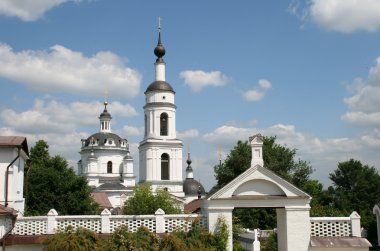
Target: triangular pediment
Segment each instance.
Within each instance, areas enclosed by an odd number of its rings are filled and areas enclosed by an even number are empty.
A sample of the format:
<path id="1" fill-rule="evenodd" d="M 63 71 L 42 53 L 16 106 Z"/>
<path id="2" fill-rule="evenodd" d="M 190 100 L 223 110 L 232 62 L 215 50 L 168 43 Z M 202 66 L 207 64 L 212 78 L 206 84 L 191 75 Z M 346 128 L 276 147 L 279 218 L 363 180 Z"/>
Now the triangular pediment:
<path id="1" fill-rule="evenodd" d="M 229 183 L 220 189 L 208 198 L 208 200 L 237 198 L 258 197 L 256 198 L 265 197 L 301 198 L 310 199 L 311 197 L 306 193 L 268 169 L 259 165 L 251 167 L 237 177 Z"/>

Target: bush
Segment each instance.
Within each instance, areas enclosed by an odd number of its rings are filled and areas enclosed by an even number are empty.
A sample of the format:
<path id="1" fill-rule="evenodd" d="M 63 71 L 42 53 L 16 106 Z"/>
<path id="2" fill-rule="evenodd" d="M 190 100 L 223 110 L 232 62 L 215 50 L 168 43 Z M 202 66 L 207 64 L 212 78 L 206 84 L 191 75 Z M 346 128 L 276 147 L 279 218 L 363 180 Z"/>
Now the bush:
<path id="1" fill-rule="evenodd" d="M 98 240 L 96 234 L 92 231 L 83 228 L 79 228 L 75 230 L 70 226 L 62 232 L 57 233 L 49 237 L 42 241 L 42 244 L 45 244 L 47 246 L 42 251 L 70 251 L 74 250 L 81 251 L 91 251 L 96 250 L 97 242 Z"/>

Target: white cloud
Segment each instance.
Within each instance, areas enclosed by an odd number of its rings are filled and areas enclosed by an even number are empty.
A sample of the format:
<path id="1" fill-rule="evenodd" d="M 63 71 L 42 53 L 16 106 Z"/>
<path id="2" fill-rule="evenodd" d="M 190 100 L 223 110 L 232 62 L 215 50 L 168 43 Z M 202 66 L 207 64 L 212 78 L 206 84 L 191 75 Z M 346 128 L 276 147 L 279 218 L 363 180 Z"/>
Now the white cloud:
<path id="1" fill-rule="evenodd" d="M 380 28 L 380 2 L 377 0 L 312 0 L 308 1 L 296 0 L 292 0 L 288 7 L 288 11 L 299 19 L 303 23 L 301 27 L 303 27 L 307 20 L 311 20 L 312 21 L 324 29 L 338 32 L 349 33 L 361 30 L 372 32 L 378 31 Z"/>
<path id="2" fill-rule="evenodd" d="M 103 109 L 103 105 L 99 102 L 84 103 L 80 102 L 74 102 L 68 105 L 52 100 L 48 101 L 40 99 L 36 99 L 32 109 L 19 113 L 11 109 L 4 109 L 0 114 L 0 118 L 4 125 L 8 126 L 21 133 L 32 134 L 63 133 L 72 133 L 78 128 L 88 126 L 93 126 L 95 130 L 99 122 L 98 117 Z M 108 107 L 109 112 L 115 114 L 119 117 L 127 117 L 136 116 L 137 114 L 134 108 L 129 105 L 124 105 L 118 102 L 111 102 Z"/>
<path id="3" fill-rule="evenodd" d="M 362 141 L 368 138 L 357 137 L 359 138 L 331 138 L 323 139 L 301 132 L 297 131 L 294 125 L 277 124 L 267 128 L 228 126 L 222 126 L 209 133 L 203 135 L 203 140 L 213 145 L 215 149 L 221 146 L 224 153 L 228 153 L 236 144 L 238 140 L 246 141 L 251 136 L 258 133 L 267 136 L 277 136 L 276 143 L 297 149 L 297 158 L 310 162 L 315 170 L 313 177 L 318 179 L 325 184 L 329 184 L 328 174 L 335 170 L 338 162 L 344 161 L 350 158 L 360 159 L 365 163 L 375 163 L 380 160 L 378 155 L 367 157 L 364 154 L 369 144 L 376 145 L 380 143 L 380 133 L 376 140 L 368 143 Z M 223 159 L 227 156 L 224 154 Z"/>
<path id="4" fill-rule="evenodd" d="M 272 86 L 272 85 L 268 80 L 264 79 L 260 79 L 258 82 L 259 86 L 259 89 L 253 89 L 249 90 L 244 93 L 243 92 L 243 96 L 246 101 L 248 101 L 252 102 L 261 100 L 265 95 L 268 89 L 269 90 Z"/>
<path id="5" fill-rule="evenodd" d="M 93 96 L 103 96 L 105 91 L 109 93 L 111 97 L 124 97 L 128 98 L 135 97 L 139 92 L 141 77 L 140 73 L 133 69 L 126 67 L 123 59 L 111 52 L 107 51 L 101 51 L 90 57 L 86 57 L 82 53 L 73 51 L 60 45 L 51 46 L 50 51 L 36 51 L 28 50 L 19 52 L 15 52 L 8 45 L 0 44 L 0 76 L 25 85 L 36 91 L 48 92 L 62 92 Z"/>
<path id="6" fill-rule="evenodd" d="M 31 0 L 2 0 L 0 3 L 0 14 L 8 16 L 14 16 L 19 18 L 24 21 L 34 21 L 42 17 L 43 17 L 44 13 L 53 8 L 63 3 L 68 2 L 79 2 L 82 0 Z"/>
<path id="7" fill-rule="evenodd" d="M 355 94 L 352 96 L 344 99 L 344 102 L 347 104 L 349 111 L 340 118 L 347 122 L 357 126 L 374 127 L 380 127 L 380 62 L 380 58 L 377 58 L 375 66 L 371 67 L 366 80 L 359 78 L 355 79 L 352 84 L 349 88 Z"/>
<path id="8" fill-rule="evenodd" d="M 177 132 L 177 137 L 180 139 L 185 140 L 183 141 L 190 140 L 194 139 L 198 137 L 199 137 L 199 131 L 196 129 L 189 129 L 189 130 L 182 132 Z"/>
<path id="9" fill-rule="evenodd" d="M 202 90 L 204 88 L 208 86 L 212 86 L 217 87 L 223 86 L 230 81 L 230 78 L 219 71 L 205 72 L 200 70 L 196 71 L 186 70 L 188 71 L 184 71 L 180 72 L 180 78 L 183 79 L 185 84 L 189 86 L 194 92 L 198 92 Z"/>
<path id="10" fill-rule="evenodd" d="M 144 128 L 141 127 L 139 128 L 126 125 L 122 127 L 123 135 L 124 133 L 127 137 L 132 136 L 132 137 L 135 136 L 142 136 L 144 131 Z"/>
<path id="11" fill-rule="evenodd" d="M 359 30 L 363 30 L 373 32 L 380 29 L 380 1 L 376 0 L 333 0 L 335 1 L 327 0 L 314 0 L 310 8 L 310 13 L 313 20 L 319 25 L 325 29 L 347 33 Z"/>
<path id="12" fill-rule="evenodd" d="M 379 126 L 380 124 L 380 112 L 369 113 L 359 112 L 348 112 L 340 118 L 343 120 L 357 126 Z"/>
<path id="13" fill-rule="evenodd" d="M 362 136 L 361 139 L 365 145 L 366 145 L 369 147 L 378 151 L 380 148 L 380 130 L 378 129 L 374 129 L 373 131 L 368 134 Z"/>

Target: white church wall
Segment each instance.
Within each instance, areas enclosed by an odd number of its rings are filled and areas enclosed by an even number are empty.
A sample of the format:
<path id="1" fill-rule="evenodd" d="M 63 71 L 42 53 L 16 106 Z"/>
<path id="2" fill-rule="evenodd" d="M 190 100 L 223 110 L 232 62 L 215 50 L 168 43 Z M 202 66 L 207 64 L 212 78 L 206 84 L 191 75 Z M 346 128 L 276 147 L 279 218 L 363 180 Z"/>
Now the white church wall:
<path id="1" fill-rule="evenodd" d="M 6 251 L 42 251 L 45 246 L 40 244 L 33 244 L 31 245 L 18 245 L 6 246 Z"/>
<path id="2" fill-rule="evenodd" d="M 166 92 L 162 91 L 160 92 L 152 92 L 146 93 L 146 103 L 150 103 L 163 102 L 175 104 L 175 95 L 171 92 Z"/>
<path id="3" fill-rule="evenodd" d="M 22 156 L 24 155 L 20 153 L 20 157 L 9 167 L 8 180 L 8 206 L 13 208 L 23 214 L 25 205 L 25 200 L 23 197 L 24 171 L 24 167 L 26 156 Z M 6 174 L 7 166 L 18 156 L 18 152 L 17 148 L 13 147 L 7 148 L 1 148 L 0 155 L 0 184 L 4 184 L 0 188 L 0 204 L 5 205 L 6 190 L 5 186 L 6 182 Z"/>

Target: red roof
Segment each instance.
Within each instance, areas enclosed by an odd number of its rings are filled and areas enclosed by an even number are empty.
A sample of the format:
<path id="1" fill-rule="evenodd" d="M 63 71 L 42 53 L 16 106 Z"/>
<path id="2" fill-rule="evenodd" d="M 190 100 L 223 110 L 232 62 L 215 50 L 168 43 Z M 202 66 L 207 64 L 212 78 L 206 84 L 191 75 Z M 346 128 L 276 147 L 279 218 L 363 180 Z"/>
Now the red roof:
<path id="1" fill-rule="evenodd" d="M 105 192 L 92 192 L 91 195 L 95 202 L 99 204 L 102 209 L 108 208 L 107 209 L 113 208 Z"/>
<path id="2" fill-rule="evenodd" d="M 29 152 L 26 137 L 18 136 L 0 136 L 0 147 L 18 147 L 22 148 L 27 155 L 29 155 Z"/>
<path id="3" fill-rule="evenodd" d="M 0 216 L 9 215 L 17 216 L 15 215 L 17 215 L 17 211 L 12 208 L 8 207 L 4 207 L 6 206 L 0 204 Z"/>
<path id="4" fill-rule="evenodd" d="M 201 200 L 199 199 L 195 199 L 197 200 L 194 200 L 190 202 L 184 206 L 184 211 L 190 213 L 196 213 L 201 207 Z"/>

